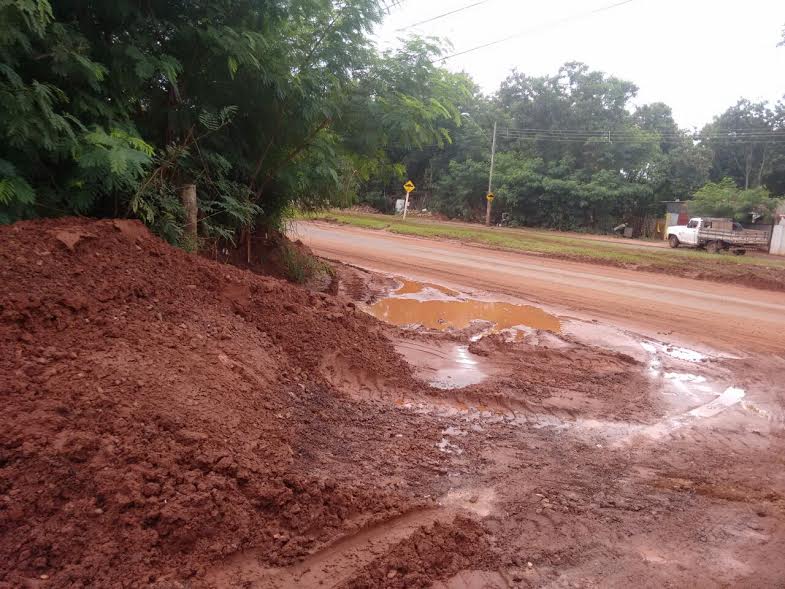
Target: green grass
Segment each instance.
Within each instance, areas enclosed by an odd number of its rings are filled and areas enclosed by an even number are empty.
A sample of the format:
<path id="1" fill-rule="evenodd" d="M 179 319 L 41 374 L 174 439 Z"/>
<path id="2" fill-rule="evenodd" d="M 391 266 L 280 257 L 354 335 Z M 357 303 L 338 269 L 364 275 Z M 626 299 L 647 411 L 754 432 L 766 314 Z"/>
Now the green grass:
<path id="1" fill-rule="evenodd" d="M 310 216 L 307 218 L 329 220 L 366 229 L 384 230 L 397 234 L 430 238 L 451 239 L 509 250 L 533 253 L 562 258 L 590 261 L 612 265 L 632 266 L 653 270 L 671 270 L 676 267 L 713 268 L 724 267 L 730 270 L 735 267 L 772 268 L 785 272 L 785 261 L 754 256 L 712 255 L 700 250 L 633 247 L 624 244 L 567 236 L 543 230 L 529 229 L 491 228 L 461 223 L 414 219 L 403 220 L 393 216 L 337 212 L 329 212 Z"/>
<path id="2" fill-rule="evenodd" d="M 327 263 L 313 256 L 306 253 L 288 243 L 283 243 L 281 251 L 281 262 L 283 270 L 287 278 L 295 283 L 302 284 L 306 282 L 319 273 L 325 273 L 331 277 L 334 273 L 333 268 Z"/>

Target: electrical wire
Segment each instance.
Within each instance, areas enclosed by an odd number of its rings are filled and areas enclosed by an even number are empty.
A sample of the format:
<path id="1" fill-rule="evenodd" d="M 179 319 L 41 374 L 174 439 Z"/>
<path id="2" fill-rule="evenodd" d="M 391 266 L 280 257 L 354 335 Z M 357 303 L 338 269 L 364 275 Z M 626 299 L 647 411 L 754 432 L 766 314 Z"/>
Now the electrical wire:
<path id="1" fill-rule="evenodd" d="M 582 135 L 565 135 L 550 133 L 529 133 L 525 134 L 509 133 L 502 131 L 496 135 L 511 138 L 550 138 L 555 139 L 590 140 L 594 139 L 607 140 L 632 140 L 664 142 L 675 141 L 686 139 L 691 139 L 697 141 L 730 141 L 734 142 L 741 141 L 751 141 L 763 143 L 765 142 L 785 139 L 785 135 L 748 136 L 742 137 L 712 136 L 685 135 L 681 136 L 661 136 L 656 134 L 650 135 L 622 134 L 603 134 L 580 136 Z"/>
<path id="2" fill-rule="evenodd" d="M 565 17 L 544 23 L 536 27 L 532 27 L 511 35 L 488 42 L 463 51 L 457 52 L 444 57 L 437 58 L 431 63 L 437 63 L 476 51 L 509 41 L 529 33 L 559 25 L 574 20 L 583 18 L 631 3 L 635 0 L 621 0 L 621 1 L 581 13 Z"/>
<path id="3" fill-rule="evenodd" d="M 758 142 L 763 142 L 771 140 L 785 139 L 785 134 L 780 131 L 759 131 L 727 132 L 723 130 L 704 134 L 697 133 L 663 132 L 640 130 L 624 130 L 620 131 L 604 130 L 584 130 L 538 129 L 524 129 L 502 128 L 497 134 L 498 136 L 518 138 L 542 138 L 583 140 L 598 139 L 648 141 L 657 142 L 672 140 L 690 139 L 697 140 L 722 140 L 737 141 L 746 140 Z M 649 133 L 649 136 L 641 137 L 640 133 Z"/>
<path id="4" fill-rule="evenodd" d="M 582 138 L 565 138 L 542 136 L 508 136 L 502 131 L 497 131 L 497 141 L 506 140 L 536 141 L 554 143 L 570 143 L 583 145 L 587 147 L 610 146 L 614 144 L 627 145 L 634 145 L 657 144 L 663 141 L 659 138 L 615 138 L 612 134 L 609 142 L 606 136 L 598 136 L 590 139 Z M 452 147 L 475 148 L 488 149 L 489 143 L 471 141 L 463 141 L 445 142 L 441 144 L 424 144 L 419 146 L 400 142 L 387 143 L 385 147 L 415 151 L 432 151 L 436 152 L 446 150 Z M 732 142 L 736 144 L 760 144 L 760 140 L 751 139 L 747 140 L 743 139 Z M 778 140 L 767 141 L 773 144 L 785 144 L 785 135 Z M 347 137 L 338 137 L 343 140 L 352 141 Z"/>
<path id="5" fill-rule="evenodd" d="M 396 32 L 402 32 L 414 27 L 415 27 L 458 13 L 477 6 L 488 2 L 490 0 L 481 0 L 439 15 L 420 21 L 411 24 L 394 30 Z"/>

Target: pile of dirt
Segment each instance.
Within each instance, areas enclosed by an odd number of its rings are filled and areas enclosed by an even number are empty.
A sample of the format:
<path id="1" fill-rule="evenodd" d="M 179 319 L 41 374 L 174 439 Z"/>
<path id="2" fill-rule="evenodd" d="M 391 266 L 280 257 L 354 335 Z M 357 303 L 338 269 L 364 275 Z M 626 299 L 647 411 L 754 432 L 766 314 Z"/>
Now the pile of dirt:
<path id="1" fill-rule="evenodd" d="M 172 586 L 187 581 L 198 586 L 206 567 L 239 550 L 255 549 L 270 566 L 287 565 L 340 534 L 422 505 L 423 483 L 444 458 L 436 448 L 440 427 L 421 419 L 415 422 L 388 409 L 343 398 L 324 371 L 326 354 L 340 352 L 346 369 L 356 368 L 392 389 L 418 387 L 376 320 L 354 309 L 355 304 L 173 249 L 134 221 L 92 221 L 69 218 L 0 226 L 0 389 L 2 396 L 0 439 L 0 585 L 89 586 Z M 343 439 L 354 423 L 365 431 L 387 432 L 353 444 Z M 394 436 L 400 426 L 410 431 L 403 442 Z M 397 482 L 373 476 L 384 471 Z"/>

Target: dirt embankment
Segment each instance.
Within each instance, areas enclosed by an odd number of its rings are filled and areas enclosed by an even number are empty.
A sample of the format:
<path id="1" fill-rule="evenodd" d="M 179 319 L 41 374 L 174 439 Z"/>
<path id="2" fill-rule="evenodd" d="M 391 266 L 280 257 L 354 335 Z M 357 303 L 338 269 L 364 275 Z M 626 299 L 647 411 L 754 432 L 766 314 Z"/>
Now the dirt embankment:
<path id="1" fill-rule="evenodd" d="M 172 249 L 136 222 L 65 219 L 22 223 L 0 228 L 0 389 L 2 396 L 0 439 L 0 586 L 144 586 L 182 582 L 198 583 L 207 568 L 228 554 L 256 548 L 270 566 L 285 565 L 344 532 L 423 504 L 421 483 L 443 458 L 436 449 L 438 428 L 424 420 L 412 422 L 385 409 L 341 398 L 322 372 L 326 352 L 340 350 L 347 366 L 355 366 L 392 388 L 413 386 L 409 370 L 381 332 L 380 324 L 346 302 Z M 388 432 L 355 444 L 343 438 L 353 434 L 354 424 L 371 424 L 378 433 L 405 426 L 418 433 L 400 441 Z M 396 463 L 396 456 L 416 456 L 414 463 Z M 406 472 L 405 483 L 387 484 L 401 472 Z"/>
<path id="2" fill-rule="evenodd" d="M 596 346 L 614 329 L 596 331 L 597 338 L 532 329 L 520 343 L 496 335 L 470 342 L 475 326 L 457 331 L 403 330 L 382 323 L 359 310 L 397 286 L 393 279 L 338 266 L 339 296 L 321 294 L 172 249 L 134 222 L 61 219 L 0 228 L 0 588 L 120 587 L 195 588 L 613 586 L 772 586 L 785 577 L 783 570 L 783 431 L 781 391 L 773 384 L 783 368 L 782 357 L 752 357 L 731 361 L 694 362 L 668 355 L 668 346 L 626 346 L 636 356 Z M 484 378 L 447 391 L 426 385 L 457 377 L 467 364 Z"/>

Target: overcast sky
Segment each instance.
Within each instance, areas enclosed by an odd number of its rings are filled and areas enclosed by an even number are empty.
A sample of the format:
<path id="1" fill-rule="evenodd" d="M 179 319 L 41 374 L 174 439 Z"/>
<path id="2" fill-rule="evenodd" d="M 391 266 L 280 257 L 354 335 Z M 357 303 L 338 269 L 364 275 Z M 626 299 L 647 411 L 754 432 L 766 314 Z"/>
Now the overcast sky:
<path id="1" fill-rule="evenodd" d="M 400 37 L 409 33 L 448 38 L 457 52 L 518 33 L 525 34 L 495 46 L 467 53 L 444 62 L 449 69 L 468 72 L 486 93 L 493 93 L 513 68 L 531 75 L 553 74 L 564 61 L 582 61 L 590 67 L 633 81 L 640 89 L 636 103 L 663 101 L 673 108 L 676 121 L 683 127 L 700 127 L 741 98 L 775 101 L 785 96 L 785 47 L 777 47 L 785 21 L 785 0 L 636 0 L 589 16 L 586 12 L 620 2 L 615 0 L 488 0 L 466 10 L 417 26 L 408 25 L 472 4 L 479 0 L 402 0 L 400 6 L 393 8 L 375 37 L 380 48 L 395 47 Z"/>

